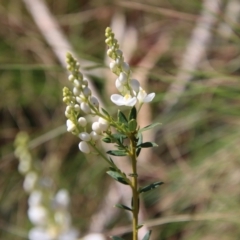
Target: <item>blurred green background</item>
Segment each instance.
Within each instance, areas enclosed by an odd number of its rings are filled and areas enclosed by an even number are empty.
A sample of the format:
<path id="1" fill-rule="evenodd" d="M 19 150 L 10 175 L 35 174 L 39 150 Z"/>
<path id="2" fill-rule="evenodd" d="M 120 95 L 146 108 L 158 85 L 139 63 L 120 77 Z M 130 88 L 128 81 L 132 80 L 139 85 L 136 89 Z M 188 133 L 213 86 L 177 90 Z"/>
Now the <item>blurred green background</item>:
<path id="1" fill-rule="evenodd" d="M 219 4 L 217 15 L 209 10 L 205 12 L 214 18 L 214 22 L 208 30 L 207 19 L 203 20 L 203 27 L 208 33 L 208 41 L 189 55 L 196 56 L 198 51 L 204 51 L 194 67 L 187 72 L 189 80 L 173 106 L 166 111 L 166 99 L 173 83 L 178 81 L 184 60 L 190 53 L 186 51 L 194 39 L 193 34 L 207 1 L 169 0 L 136 1 L 62 0 L 47 0 L 46 5 L 77 56 L 91 62 L 91 69 L 87 69 L 105 104 L 109 105 L 105 75 L 101 71 L 106 69 L 105 53 L 106 49 L 104 32 L 106 27 L 114 23 L 117 15 L 124 19 L 117 22 L 124 28 L 123 34 L 132 27 L 136 41 L 129 61 L 133 69 L 137 67 L 154 46 L 162 51 L 146 74 L 146 86 L 157 95 L 151 107 L 153 121 L 159 121 L 163 124 L 154 136 L 159 146 L 152 154 L 152 158 L 140 164 L 141 184 L 160 180 L 166 183 L 159 188 L 144 195 L 143 200 L 146 210 L 145 218 L 153 231 L 153 239 L 170 240 L 229 240 L 240 239 L 239 221 L 240 207 L 240 84 L 239 80 L 240 68 L 240 34 L 238 25 L 240 1 L 208 1 Z M 27 218 L 27 195 L 22 188 L 23 177 L 17 171 L 18 161 L 14 156 L 13 142 L 18 131 L 27 131 L 32 139 L 32 152 L 36 160 L 40 162 L 43 170 L 55 180 L 57 188 L 67 187 L 71 195 L 71 211 L 74 226 L 84 235 L 88 230 L 93 214 L 97 213 L 107 193 L 112 180 L 105 174 L 106 165 L 96 157 L 86 157 L 78 151 L 78 139 L 65 131 L 65 107 L 62 101 L 62 88 L 68 84 L 67 75 L 53 49 L 42 34 L 27 7 L 27 1 L 1 0 L 0 8 L 0 155 L 0 239 L 27 239 L 27 231 L 32 226 Z M 122 212 L 107 223 L 104 233 L 120 226 L 127 226 L 131 223 L 126 214 Z M 196 37 L 200 45 L 202 33 Z M 91 70 L 99 71 L 99 75 L 91 74 Z M 164 44 L 157 45 L 158 39 L 163 40 Z M 128 38 L 125 42 L 130 45 L 132 39 Z M 232 9 L 228 6 L 232 3 L 236 4 Z M 114 79 L 112 75 L 108 78 Z"/>

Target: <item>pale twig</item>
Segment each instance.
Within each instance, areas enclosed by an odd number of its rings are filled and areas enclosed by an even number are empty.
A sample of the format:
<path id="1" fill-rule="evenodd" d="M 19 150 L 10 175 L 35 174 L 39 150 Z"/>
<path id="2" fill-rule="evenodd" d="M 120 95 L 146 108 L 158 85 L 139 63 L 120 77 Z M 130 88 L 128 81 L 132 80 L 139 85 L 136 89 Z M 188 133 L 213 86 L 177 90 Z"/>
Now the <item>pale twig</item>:
<path id="1" fill-rule="evenodd" d="M 46 41 L 52 49 L 54 53 L 58 60 L 65 69 L 66 65 L 65 61 L 67 52 L 71 52 L 72 54 L 76 56 L 75 52 L 71 45 L 63 33 L 58 23 L 45 4 L 42 0 L 22 0 L 25 4 L 26 7 L 32 16 L 41 33 L 44 37 Z M 95 63 L 82 59 L 78 58 L 81 65 L 82 69 L 81 68 L 82 73 L 87 75 L 89 73 L 83 68 L 96 65 Z M 103 104 L 100 97 L 93 84 L 89 80 L 89 84 L 93 94 L 95 96 L 98 98 L 103 107 Z M 91 75 L 97 74 L 97 76 L 101 76 L 101 72 L 98 68 L 98 70 L 91 69 Z"/>
<path id="2" fill-rule="evenodd" d="M 239 222 L 238 215 L 236 212 L 232 213 L 216 213 L 212 212 L 214 213 L 191 214 L 175 215 L 171 216 L 167 216 L 151 220 L 146 221 L 144 224 L 148 227 L 154 227 L 159 226 L 164 224 L 180 222 L 204 221 L 223 221 L 232 222 L 238 224 Z M 123 226 L 123 227 L 116 228 L 108 232 L 107 231 L 107 235 L 116 235 L 125 234 L 131 231 L 131 227 L 127 226 Z"/>
<path id="3" fill-rule="evenodd" d="M 225 39 L 229 39 L 233 33 L 233 29 L 231 26 L 235 27 L 238 23 L 240 12 L 240 2 L 237 0 L 229 0 L 227 4 L 224 16 L 224 19 L 227 21 L 220 24 L 218 30 L 221 35 L 224 36 Z"/>
<path id="4" fill-rule="evenodd" d="M 141 10 L 147 12 L 159 14 L 167 17 L 176 18 L 181 20 L 192 21 L 196 20 L 196 16 L 192 14 L 185 13 L 178 11 L 173 10 L 159 7 L 147 4 L 140 3 L 136 2 L 128 1 L 115 1 L 115 4 L 120 6 L 136 10 Z"/>
<path id="5" fill-rule="evenodd" d="M 176 78 L 176 81 L 171 84 L 168 91 L 165 96 L 163 103 L 165 107 L 164 111 L 166 112 L 170 111 L 172 107 L 176 104 L 183 93 L 187 85 L 193 77 L 193 72 L 197 69 L 205 54 L 210 42 L 212 34 L 211 30 L 217 21 L 216 15 L 218 14 L 221 0 L 214 0 L 210 1 L 206 0 L 203 3 L 203 9 L 200 17 L 195 28 L 192 33 L 192 37 L 187 45 L 187 48 L 185 54 L 183 54 L 183 60 Z"/>

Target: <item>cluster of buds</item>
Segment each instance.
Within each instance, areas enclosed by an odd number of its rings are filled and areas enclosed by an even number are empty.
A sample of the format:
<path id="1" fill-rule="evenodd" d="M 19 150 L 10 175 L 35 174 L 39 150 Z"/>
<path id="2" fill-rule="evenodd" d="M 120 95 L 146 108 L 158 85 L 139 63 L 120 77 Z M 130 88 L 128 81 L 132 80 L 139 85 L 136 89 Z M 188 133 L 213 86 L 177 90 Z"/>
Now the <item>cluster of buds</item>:
<path id="1" fill-rule="evenodd" d="M 67 130 L 80 138 L 79 149 L 83 152 L 87 154 L 91 152 L 91 146 L 94 146 L 97 140 L 103 136 L 104 132 L 108 130 L 109 126 L 109 118 L 104 114 L 100 112 L 98 99 L 92 95 L 91 91 L 88 86 L 88 79 L 84 78 L 80 70 L 79 64 L 75 58 L 69 53 L 67 55 L 67 69 L 69 70 L 70 74 L 68 78 L 73 85 L 73 89 L 72 91 L 66 87 L 64 87 L 63 92 L 63 100 L 67 106 L 65 112 L 65 116 L 68 118 L 66 122 Z M 98 120 L 92 123 L 91 124 L 92 131 L 88 132 L 88 121 L 89 115 L 98 116 Z"/>
<path id="2" fill-rule="evenodd" d="M 60 189 L 56 194 L 53 193 L 52 186 L 52 180 L 46 177 L 42 177 L 36 165 L 35 167 L 28 148 L 29 136 L 25 133 L 19 133 L 15 141 L 15 147 L 16 145 L 15 154 L 19 161 L 19 165 L 18 170 L 24 177 L 23 189 L 29 194 L 28 205 L 29 205 L 28 214 L 29 219 L 34 226 L 29 232 L 28 237 L 31 240 L 74 240 L 78 238 L 78 233 L 75 229 L 71 227 L 71 218 L 68 209 L 70 199 L 69 198 L 68 191 L 64 189 Z"/>
<path id="3" fill-rule="evenodd" d="M 140 108 L 143 103 L 151 102 L 155 96 L 155 93 L 147 94 L 145 90 L 141 87 L 139 81 L 135 79 L 131 79 L 131 71 L 128 63 L 125 62 L 122 52 L 119 48 L 118 41 L 114 38 L 114 34 L 109 26 L 105 32 L 106 39 L 105 41 L 108 46 L 107 55 L 113 60 L 110 64 L 110 68 L 112 72 L 118 76 L 115 83 L 116 87 L 121 94 L 114 94 L 110 97 L 112 102 L 119 106 L 125 105 L 130 107 L 134 106 L 138 103 L 140 104 Z"/>

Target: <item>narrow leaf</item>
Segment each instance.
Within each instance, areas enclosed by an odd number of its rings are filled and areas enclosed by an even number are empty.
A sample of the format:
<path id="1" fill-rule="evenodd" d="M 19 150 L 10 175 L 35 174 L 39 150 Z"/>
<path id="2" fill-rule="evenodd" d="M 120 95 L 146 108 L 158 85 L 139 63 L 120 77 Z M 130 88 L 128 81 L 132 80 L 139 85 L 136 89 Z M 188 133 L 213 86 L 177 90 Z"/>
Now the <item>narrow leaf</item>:
<path id="1" fill-rule="evenodd" d="M 135 119 L 136 121 L 137 117 L 137 111 L 135 105 L 131 110 L 129 114 L 129 121 L 133 119 Z"/>
<path id="2" fill-rule="evenodd" d="M 118 114 L 118 120 L 120 123 L 127 124 L 128 122 L 126 117 L 119 109 Z"/>
<path id="3" fill-rule="evenodd" d="M 156 126 L 161 125 L 161 123 L 154 123 L 152 124 L 151 124 L 139 130 L 139 132 L 141 132 L 154 128 Z"/>
<path id="4" fill-rule="evenodd" d="M 120 172 L 112 171 L 107 171 L 108 176 L 109 175 L 117 181 L 123 184 L 128 185 L 129 185 L 125 179 L 122 175 L 123 174 L 118 173 Z"/>
<path id="5" fill-rule="evenodd" d="M 121 209 L 128 210 L 128 211 L 132 211 L 132 209 L 124 205 L 120 204 L 116 204 L 115 206 Z"/>
<path id="6" fill-rule="evenodd" d="M 134 132 L 135 131 L 137 127 L 137 123 L 135 119 L 133 119 L 128 122 L 128 127 L 130 132 Z"/>
<path id="7" fill-rule="evenodd" d="M 110 150 L 106 152 L 107 154 L 115 156 L 127 156 L 128 155 L 126 151 L 124 150 Z"/>
<path id="8" fill-rule="evenodd" d="M 150 239 L 151 231 L 151 230 L 147 232 L 142 240 L 149 240 Z M 117 239 L 116 238 L 116 240 L 117 240 Z"/>
<path id="9" fill-rule="evenodd" d="M 153 147 L 157 147 L 158 145 L 156 143 L 152 142 L 144 142 L 146 143 L 142 143 L 136 147 L 146 148 Z"/>
<path id="10" fill-rule="evenodd" d="M 139 193 L 146 192 L 154 189 L 163 184 L 163 182 L 157 182 L 153 183 L 147 186 L 143 187 L 139 189 Z"/>
<path id="11" fill-rule="evenodd" d="M 101 108 L 102 112 L 109 117 L 110 117 L 110 114 L 107 112 L 108 111 L 103 108 Z"/>
<path id="12" fill-rule="evenodd" d="M 142 144 L 143 138 L 142 134 L 140 133 L 138 133 L 138 139 L 137 146 Z M 136 154 L 138 157 L 141 151 L 141 147 L 139 147 L 138 149 L 137 147 Z"/>
<path id="13" fill-rule="evenodd" d="M 142 228 L 144 225 L 142 224 L 140 225 L 138 225 L 137 228 L 138 229 Z"/>
<path id="14" fill-rule="evenodd" d="M 102 141 L 106 143 L 112 143 L 112 142 L 111 138 L 107 137 L 103 138 L 102 137 Z"/>
<path id="15" fill-rule="evenodd" d="M 116 236 L 112 236 L 110 237 L 114 240 L 125 240 L 123 238 Z"/>

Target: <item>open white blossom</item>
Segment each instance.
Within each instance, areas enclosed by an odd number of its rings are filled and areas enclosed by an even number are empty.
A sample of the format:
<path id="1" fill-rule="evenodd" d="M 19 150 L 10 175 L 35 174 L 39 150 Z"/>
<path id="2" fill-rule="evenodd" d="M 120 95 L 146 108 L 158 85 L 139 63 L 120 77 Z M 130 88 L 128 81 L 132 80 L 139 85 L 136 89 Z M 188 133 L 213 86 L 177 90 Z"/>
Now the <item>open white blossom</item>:
<path id="1" fill-rule="evenodd" d="M 152 101 L 155 96 L 155 93 L 153 93 L 147 94 L 140 86 L 140 91 L 138 93 L 137 98 L 140 103 L 147 103 Z"/>
<path id="2" fill-rule="evenodd" d="M 127 106 L 131 106 L 131 107 L 135 105 L 137 102 L 137 98 L 135 97 L 133 97 L 129 94 L 127 94 L 124 96 L 118 94 L 114 94 L 112 95 L 111 96 L 111 101 L 117 105 L 119 106 L 123 106 L 123 105 Z"/>

